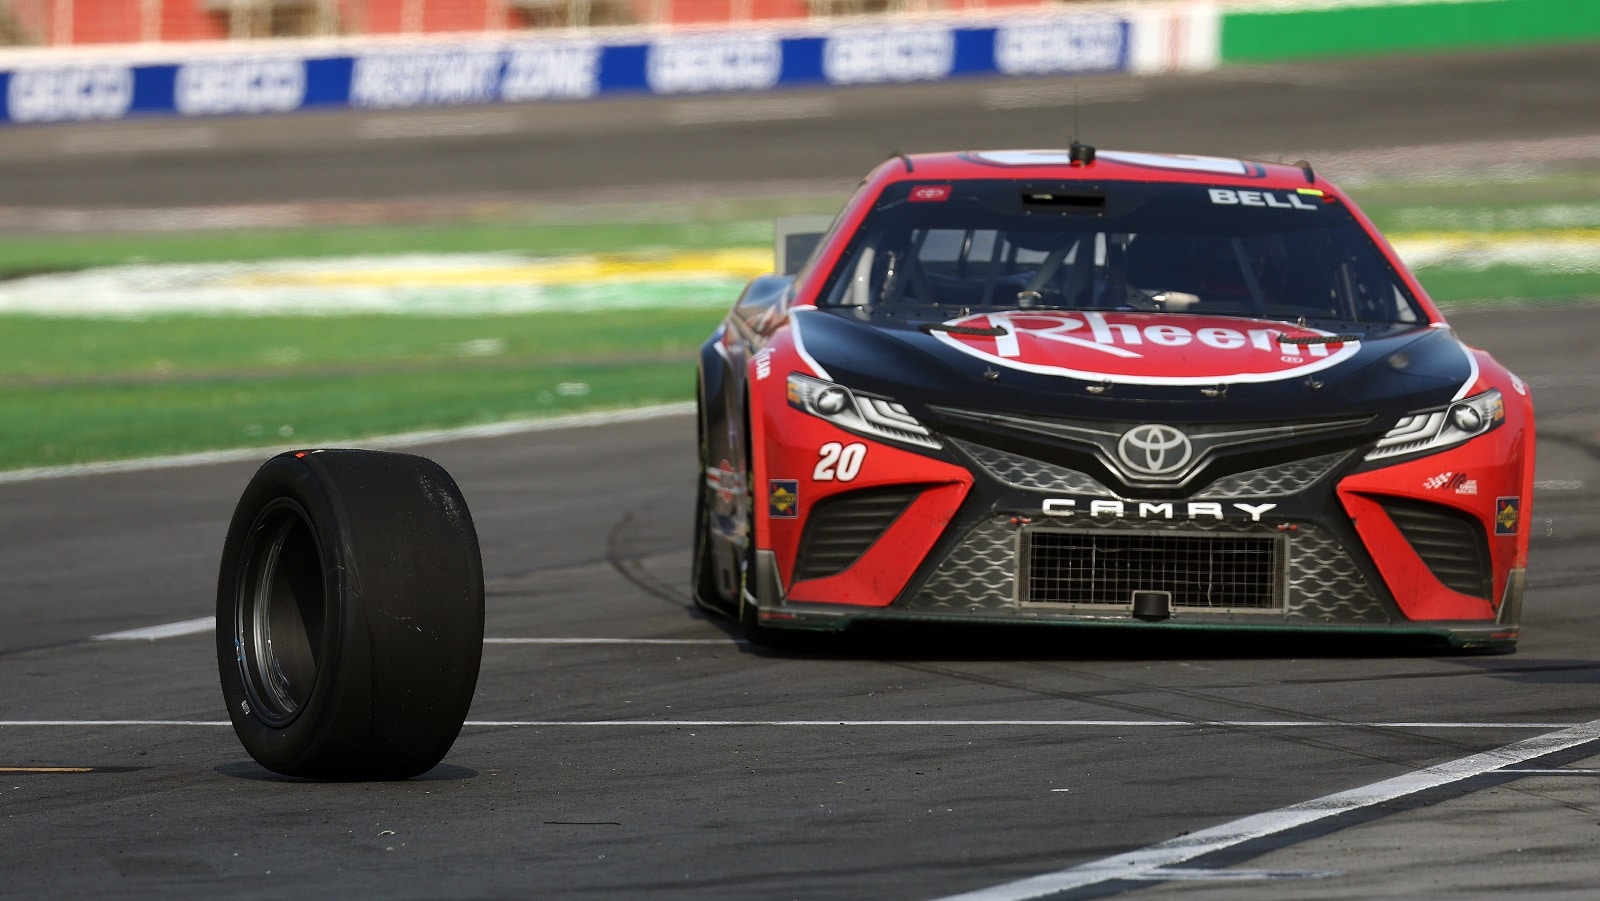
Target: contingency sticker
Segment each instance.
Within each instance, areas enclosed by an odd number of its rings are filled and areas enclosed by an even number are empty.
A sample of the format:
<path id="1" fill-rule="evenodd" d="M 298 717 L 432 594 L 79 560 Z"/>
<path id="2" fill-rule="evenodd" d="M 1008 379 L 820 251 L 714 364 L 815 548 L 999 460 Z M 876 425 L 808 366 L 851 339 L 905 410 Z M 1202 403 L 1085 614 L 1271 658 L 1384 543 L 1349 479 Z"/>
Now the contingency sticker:
<path id="1" fill-rule="evenodd" d="M 772 518 L 793 519 L 798 516 L 798 480 L 770 480 L 769 501 L 769 514 Z"/>
<path id="2" fill-rule="evenodd" d="M 1498 497 L 1496 501 L 1495 514 L 1495 535 L 1513 535 L 1517 534 L 1520 518 L 1520 497 Z"/>

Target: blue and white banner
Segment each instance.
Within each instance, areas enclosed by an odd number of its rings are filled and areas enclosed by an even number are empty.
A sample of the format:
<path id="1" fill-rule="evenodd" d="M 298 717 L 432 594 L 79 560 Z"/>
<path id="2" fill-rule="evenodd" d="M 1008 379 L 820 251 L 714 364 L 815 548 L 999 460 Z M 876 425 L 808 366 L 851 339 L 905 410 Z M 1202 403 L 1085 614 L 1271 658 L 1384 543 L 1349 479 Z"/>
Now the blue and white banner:
<path id="1" fill-rule="evenodd" d="M 977 25 L 933 20 L 887 20 L 846 24 L 832 29 L 683 32 L 641 40 L 639 36 L 526 38 L 385 45 L 334 54 L 270 51 L 257 43 L 183 62 L 126 63 L 88 58 L 53 63 L 37 60 L 0 70 L 0 123 L 97 122 L 136 116 L 194 116 L 286 113 L 315 108 L 397 109 L 429 106 L 565 100 L 644 93 L 662 95 L 766 91 L 779 88 L 924 82 L 975 76 L 1017 76 L 1127 71 L 1133 56 L 1130 19 L 1109 12 L 988 19 Z"/>

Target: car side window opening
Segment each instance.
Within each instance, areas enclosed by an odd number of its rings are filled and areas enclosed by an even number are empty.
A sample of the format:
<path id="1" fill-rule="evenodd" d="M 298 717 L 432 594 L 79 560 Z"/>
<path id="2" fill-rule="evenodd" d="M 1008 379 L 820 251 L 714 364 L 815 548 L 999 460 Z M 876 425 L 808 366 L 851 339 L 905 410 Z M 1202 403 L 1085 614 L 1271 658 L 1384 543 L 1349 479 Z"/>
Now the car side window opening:
<path id="1" fill-rule="evenodd" d="M 1043 214 L 1029 208 L 1015 181 L 957 182 L 945 203 L 912 202 L 904 199 L 906 185 L 892 186 L 863 224 L 821 293 L 820 306 L 868 308 L 907 306 L 967 309 L 1088 309 L 1149 311 L 1392 324 L 1419 322 L 1420 310 L 1367 235 L 1342 204 L 1298 199 L 1277 208 L 1213 204 L 1204 185 L 1116 184 L 1102 186 L 1102 206 L 1062 206 Z"/>

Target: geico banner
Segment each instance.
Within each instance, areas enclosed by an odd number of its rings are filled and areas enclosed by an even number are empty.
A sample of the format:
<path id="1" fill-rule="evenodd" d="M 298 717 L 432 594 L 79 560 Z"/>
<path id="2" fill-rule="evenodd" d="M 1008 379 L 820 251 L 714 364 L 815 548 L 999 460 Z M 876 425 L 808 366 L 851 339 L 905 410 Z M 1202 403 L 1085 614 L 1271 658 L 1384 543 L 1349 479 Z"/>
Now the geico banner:
<path id="1" fill-rule="evenodd" d="M 976 76 L 1007 76 L 1122 71 L 1129 68 L 1132 27 L 1127 19 L 1102 11 L 985 20 L 981 27 L 950 20 L 887 20 L 789 32 L 754 29 L 660 34 L 645 38 L 646 32 L 405 44 L 388 43 L 352 53 L 322 56 L 265 51 L 260 43 L 245 44 L 238 52 L 156 65 L 108 62 L 32 63 L 7 70 L 0 61 L 0 121 L 15 123 L 106 121 L 133 115 L 193 116 L 290 113 L 315 108 L 393 109 L 448 105 L 577 100 L 600 96 L 651 93 L 663 95 L 764 91 L 781 87 L 910 83 Z"/>
<path id="2" fill-rule="evenodd" d="M 776 87 L 782 78 L 783 48 L 780 38 L 770 34 L 740 32 L 663 38 L 650 44 L 647 53 L 647 75 L 649 90 L 659 94 L 697 93 L 719 91 L 760 91 Z"/>
<path id="3" fill-rule="evenodd" d="M 135 76 L 133 66 L 84 64 L 67 66 L 26 68 L 10 73 L 5 92 L 7 119 L 20 123 L 36 123 L 115 120 L 124 117 L 132 108 L 135 90 Z"/>
<path id="4" fill-rule="evenodd" d="M 210 59 L 182 64 L 177 68 L 174 86 L 174 107 L 179 114 L 187 116 L 252 113 L 282 113 L 298 110 L 305 100 L 307 84 L 307 69 L 305 59 L 283 57 L 250 59 Z"/>
<path id="5" fill-rule="evenodd" d="M 994 44 L 996 72 L 1005 75 L 1037 75 L 1118 70 L 1126 67 L 1129 44 L 1129 24 L 1117 17 L 1087 15 L 1070 19 L 1007 22 L 996 29 Z"/>
<path id="6" fill-rule="evenodd" d="M 955 62 L 956 38 L 952 28 L 926 24 L 898 24 L 874 29 L 856 28 L 827 37 L 823 50 L 823 72 L 827 82 L 840 85 L 941 80 L 951 77 Z"/>

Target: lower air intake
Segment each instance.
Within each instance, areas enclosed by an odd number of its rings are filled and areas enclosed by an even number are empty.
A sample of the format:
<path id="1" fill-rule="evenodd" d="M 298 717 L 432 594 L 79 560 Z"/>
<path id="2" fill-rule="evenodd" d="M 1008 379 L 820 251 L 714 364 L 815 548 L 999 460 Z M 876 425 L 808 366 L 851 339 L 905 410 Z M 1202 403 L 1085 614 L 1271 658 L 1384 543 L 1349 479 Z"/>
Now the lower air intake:
<path id="1" fill-rule="evenodd" d="M 1035 529 L 1022 532 L 1019 596 L 1021 603 L 1086 606 L 1102 609 L 1132 609 L 1135 592 L 1168 592 L 1173 610 L 1281 612 L 1284 608 L 1286 576 L 1285 542 L 1281 537 L 1257 535 L 1045 530 Z"/>
<path id="2" fill-rule="evenodd" d="M 794 577 L 796 581 L 836 575 L 853 565 L 920 493 L 917 488 L 894 488 L 860 490 L 832 497 L 819 503 L 808 519 L 801 543 Z"/>
<path id="3" fill-rule="evenodd" d="M 1381 501 L 1384 509 L 1409 543 L 1440 582 L 1452 590 L 1478 598 L 1489 599 L 1492 592 L 1492 570 L 1484 527 L 1476 519 L 1467 514 L 1438 505 L 1387 498 Z"/>

